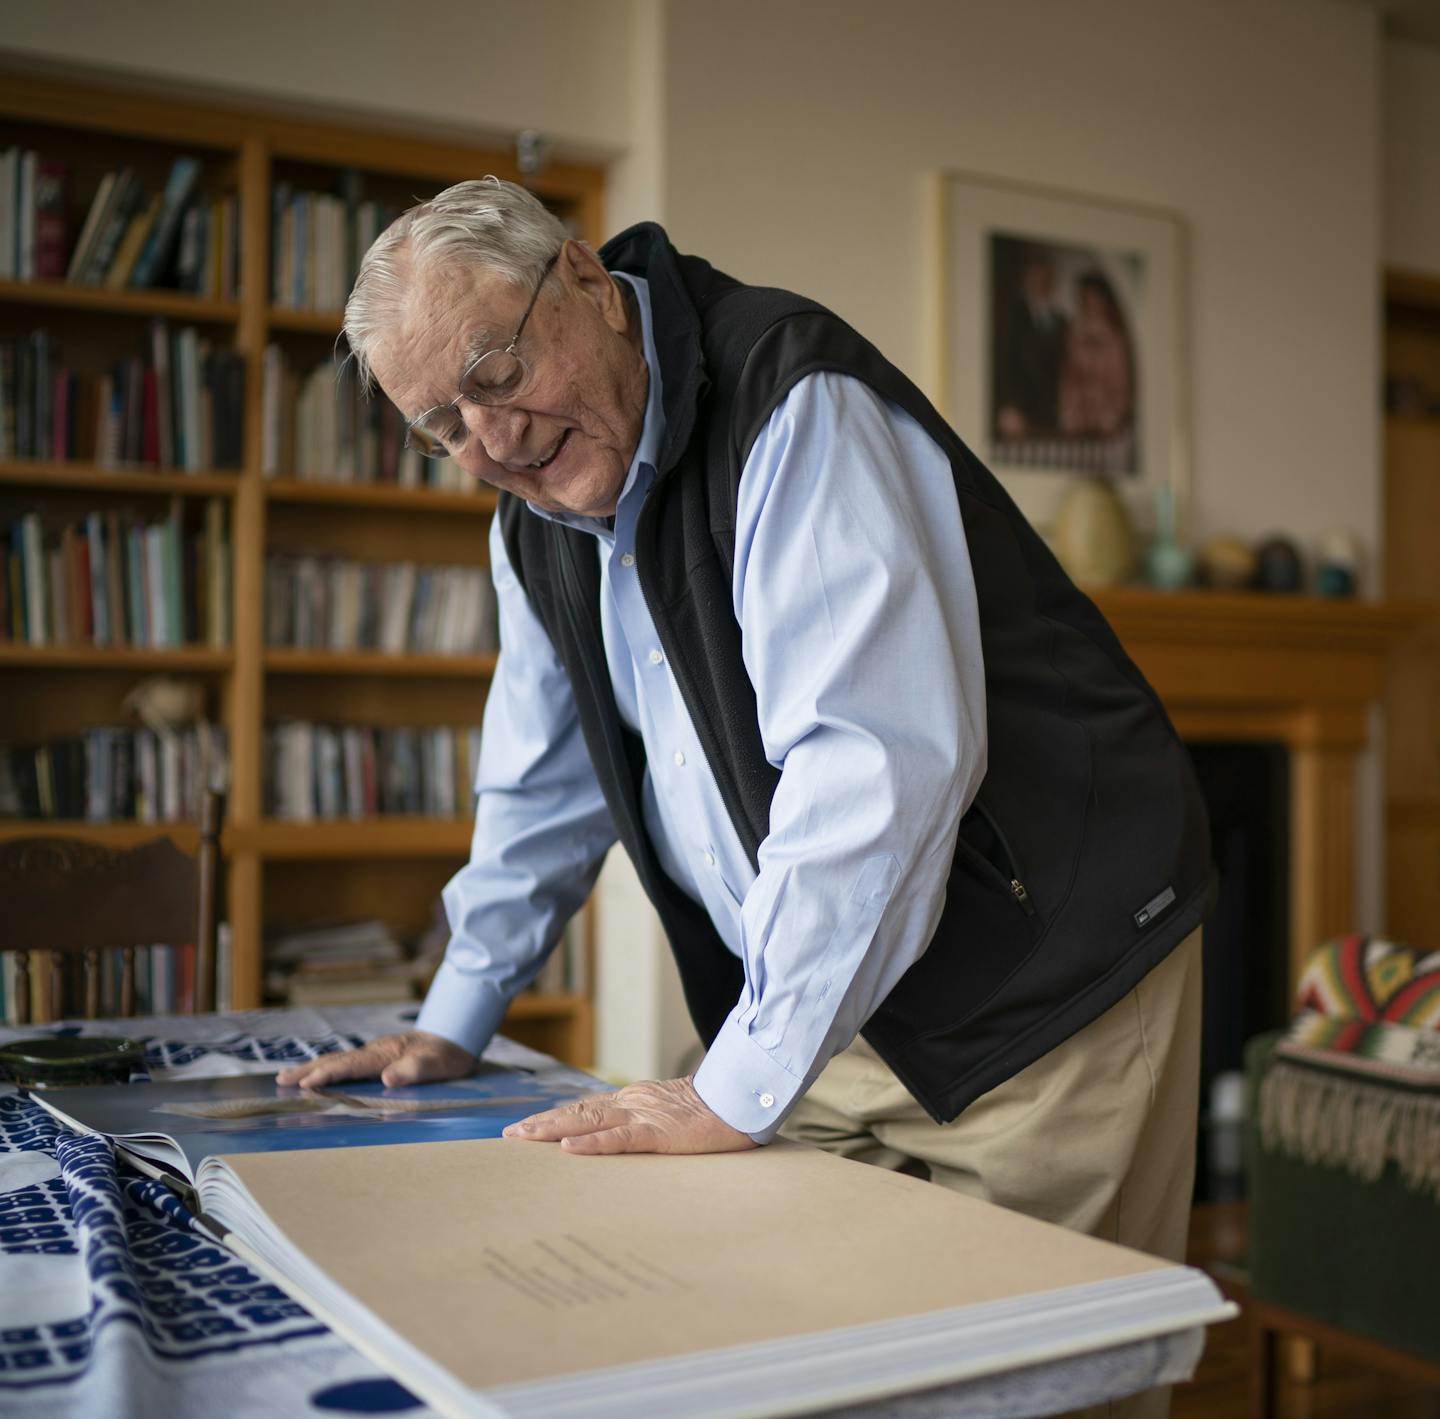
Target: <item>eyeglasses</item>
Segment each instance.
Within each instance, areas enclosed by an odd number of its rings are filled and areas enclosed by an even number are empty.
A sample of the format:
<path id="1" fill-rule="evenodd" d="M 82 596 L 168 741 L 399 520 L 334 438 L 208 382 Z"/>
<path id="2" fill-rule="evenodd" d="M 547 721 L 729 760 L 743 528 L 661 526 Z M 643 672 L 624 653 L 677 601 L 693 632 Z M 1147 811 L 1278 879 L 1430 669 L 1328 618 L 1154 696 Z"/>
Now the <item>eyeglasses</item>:
<path id="1" fill-rule="evenodd" d="M 513 336 L 504 347 L 493 348 L 479 355 L 465 369 L 460 378 L 456 399 L 448 404 L 436 405 L 420 414 L 406 426 L 405 446 L 428 458 L 438 459 L 458 455 L 468 443 L 469 431 L 459 408 L 462 401 L 489 406 L 505 405 L 527 391 L 533 371 L 516 349 L 543 286 L 559 256 L 558 250 L 546 264 Z"/>

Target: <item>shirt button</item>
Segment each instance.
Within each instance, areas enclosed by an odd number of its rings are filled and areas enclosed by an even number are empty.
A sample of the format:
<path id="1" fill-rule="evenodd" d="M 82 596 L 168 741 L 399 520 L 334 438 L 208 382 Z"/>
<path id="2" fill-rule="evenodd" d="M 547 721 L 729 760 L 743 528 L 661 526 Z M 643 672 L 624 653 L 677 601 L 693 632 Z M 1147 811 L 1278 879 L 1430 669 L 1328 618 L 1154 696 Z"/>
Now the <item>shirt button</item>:
<path id="1" fill-rule="evenodd" d="M 625 567 L 632 567 L 635 563 L 635 556 L 631 553 L 627 553 L 621 555 L 621 564 Z"/>
<path id="2" fill-rule="evenodd" d="M 768 1092 L 763 1092 L 758 1097 L 758 1102 L 764 1108 L 770 1108 L 774 1106 L 775 1100 L 774 1095 Z"/>
<path id="3" fill-rule="evenodd" d="M 648 659 L 652 665 L 660 665 L 663 661 L 663 657 L 662 652 L 658 649 L 652 649 L 649 653 Z"/>
<path id="4" fill-rule="evenodd" d="M 673 762 L 678 767 L 682 767 L 686 764 L 686 759 L 683 752 L 677 750 L 673 756 Z"/>
<path id="5" fill-rule="evenodd" d="M 715 857 L 711 852 L 705 851 L 702 855 L 704 863 L 708 866 L 713 867 L 715 864 Z"/>

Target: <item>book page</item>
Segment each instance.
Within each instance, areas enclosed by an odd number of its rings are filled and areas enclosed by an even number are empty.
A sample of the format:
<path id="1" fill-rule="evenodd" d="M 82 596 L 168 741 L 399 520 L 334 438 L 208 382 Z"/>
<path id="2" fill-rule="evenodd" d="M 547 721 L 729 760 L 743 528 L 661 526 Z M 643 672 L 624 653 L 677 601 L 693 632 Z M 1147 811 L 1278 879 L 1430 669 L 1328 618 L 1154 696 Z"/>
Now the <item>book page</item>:
<path id="1" fill-rule="evenodd" d="M 350 1149 L 339 1161 L 316 1154 L 256 1155 L 224 1159 L 254 1200 L 293 1244 L 400 1335 L 472 1388 L 484 1388 L 911 1315 L 1161 1269 L 1169 1264 L 966 1198 L 928 1183 L 783 1142 L 751 1152 L 692 1157 L 569 1155 L 553 1145 L 501 1139 L 493 1142 Z"/>

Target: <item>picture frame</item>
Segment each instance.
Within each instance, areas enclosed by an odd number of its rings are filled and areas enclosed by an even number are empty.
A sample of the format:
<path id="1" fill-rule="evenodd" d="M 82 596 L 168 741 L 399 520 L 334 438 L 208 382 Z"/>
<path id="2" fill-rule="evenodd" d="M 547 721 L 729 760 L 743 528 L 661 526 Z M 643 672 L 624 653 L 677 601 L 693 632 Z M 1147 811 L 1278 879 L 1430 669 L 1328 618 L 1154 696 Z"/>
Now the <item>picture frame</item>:
<path id="1" fill-rule="evenodd" d="M 1158 490 L 1167 489 L 1178 511 L 1188 498 L 1190 472 L 1186 289 L 1186 225 L 1176 211 L 965 172 L 937 173 L 932 188 L 932 276 L 931 389 L 943 415 L 999 479 L 1037 529 L 1049 529 L 1064 491 L 1078 475 L 1109 480 L 1141 528 L 1153 527 Z"/>

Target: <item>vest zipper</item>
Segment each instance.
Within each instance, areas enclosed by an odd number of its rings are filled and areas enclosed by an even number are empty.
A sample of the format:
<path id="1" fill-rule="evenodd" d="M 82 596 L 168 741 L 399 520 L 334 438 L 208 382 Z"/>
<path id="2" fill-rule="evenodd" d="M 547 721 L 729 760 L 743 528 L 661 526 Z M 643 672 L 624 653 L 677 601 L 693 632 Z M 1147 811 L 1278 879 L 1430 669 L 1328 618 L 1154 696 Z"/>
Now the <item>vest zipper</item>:
<path id="1" fill-rule="evenodd" d="M 1008 886 L 1012 895 L 1026 915 L 1032 917 L 1037 914 L 1035 906 L 1021 878 L 1019 865 L 1002 828 L 987 806 L 977 798 L 973 805 L 986 820 L 1003 850 L 1010 869 Z"/>

